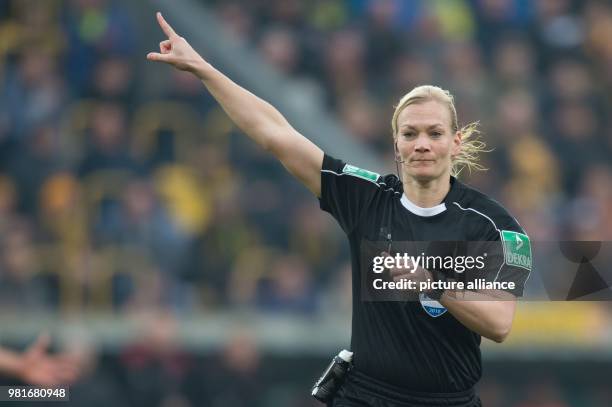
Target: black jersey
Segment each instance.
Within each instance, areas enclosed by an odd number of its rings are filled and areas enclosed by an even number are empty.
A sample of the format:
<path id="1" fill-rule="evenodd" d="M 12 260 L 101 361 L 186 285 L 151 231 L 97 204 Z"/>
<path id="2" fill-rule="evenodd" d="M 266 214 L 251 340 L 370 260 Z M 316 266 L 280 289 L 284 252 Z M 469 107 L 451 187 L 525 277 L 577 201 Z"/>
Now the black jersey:
<path id="1" fill-rule="evenodd" d="M 437 301 L 420 301 L 398 302 L 363 302 L 359 274 L 361 269 L 360 246 L 363 240 L 380 240 L 380 231 L 392 225 L 393 240 L 414 241 L 502 241 L 505 233 L 517 233 L 525 239 L 524 231 L 517 222 L 500 204 L 451 177 L 451 188 L 442 203 L 432 208 L 421 208 L 410 202 L 403 193 L 402 182 L 394 175 L 382 176 L 347 164 L 325 154 L 321 174 L 320 207 L 334 216 L 349 238 L 353 273 L 353 305 L 351 349 L 354 353 L 355 370 L 379 381 L 412 392 L 454 393 L 472 389 L 481 376 L 480 336 L 467 328 L 456 319 Z M 502 258 L 495 277 L 497 281 L 512 280 L 518 285 L 511 293 L 520 297 L 530 269 Z"/>

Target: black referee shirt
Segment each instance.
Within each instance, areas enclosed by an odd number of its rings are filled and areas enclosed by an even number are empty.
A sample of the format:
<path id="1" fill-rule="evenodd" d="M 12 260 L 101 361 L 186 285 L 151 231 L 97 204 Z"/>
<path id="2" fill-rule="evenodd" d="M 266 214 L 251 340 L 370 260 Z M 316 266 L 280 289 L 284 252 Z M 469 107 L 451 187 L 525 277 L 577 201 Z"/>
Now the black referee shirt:
<path id="1" fill-rule="evenodd" d="M 395 387 L 411 392 L 454 393 L 472 389 L 481 376 L 480 336 L 467 328 L 456 319 L 438 302 L 428 300 L 401 302 L 368 302 L 362 300 L 359 274 L 362 269 L 360 250 L 362 240 L 379 241 L 381 232 L 391 225 L 393 241 L 500 241 L 501 245 L 505 236 L 517 232 L 521 239 L 528 239 L 515 219 L 498 202 L 452 178 L 450 191 L 441 204 L 431 208 L 419 208 L 405 198 L 401 181 L 394 175 L 382 176 L 347 164 L 325 154 L 321 174 L 321 190 L 320 207 L 334 217 L 349 237 L 353 275 L 353 307 L 351 349 L 354 353 L 354 367 L 359 372 Z M 518 286 L 512 293 L 520 297 L 530 268 L 517 266 L 501 257 L 496 281 L 513 280 Z"/>

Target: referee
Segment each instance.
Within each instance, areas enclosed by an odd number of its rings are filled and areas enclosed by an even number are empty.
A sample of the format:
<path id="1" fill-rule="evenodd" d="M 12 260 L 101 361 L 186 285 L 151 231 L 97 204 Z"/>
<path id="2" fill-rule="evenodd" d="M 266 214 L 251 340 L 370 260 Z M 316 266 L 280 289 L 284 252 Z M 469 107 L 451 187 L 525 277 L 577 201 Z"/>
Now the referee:
<path id="1" fill-rule="evenodd" d="M 293 128 L 273 106 L 237 85 L 207 62 L 157 13 L 158 22 L 167 37 L 160 45 L 160 52 L 149 52 L 147 59 L 166 63 L 197 76 L 238 127 L 265 149 L 275 155 L 288 170 L 319 198 L 321 207 L 336 219 L 349 238 L 353 273 L 353 308 L 351 350 L 354 354 L 352 369 L 328 406 L 446 406 L 469 407 L 482 405 L 473 388 L 481 376 L 480 336 L 502 343 L 510 331 L 515 311 L 516 297 L 521 295 L 531 267 L 529 239 L 514 218 L 495 201 L 461 183 L 454 177 L 462 167 L 479 169 L 474 157 L 484 146 L 472 137 L 477 132 L 474 124 L 459 129 L 453 98 L 448 92 L 433 86 L 425 86 L 414 89 L 400 100 L 392 119 L 393 140 L 400 176 L 390 175 L 384 176 L 355 167 L 328 155 Z M 362 274 L 367 267 L 362 258 L 361 246 L 364 241 L 376 241 L 382 238 L 388 240 L 390 252 L 394 242 L 423 241 L 495 241 L 504 247 L 504 255 L 496 257 L 497 263 L 488 265 L 495 271 L 493 281 L 514 283 L 514 290 L 469 294 L 452 290 L 426 289 L 417 293 L 418 301 L 363 301 L 361 288 Z M 439 273 L 420 268 L 407 277 L 421 281 L 441 280 Z M 397 280 L 405 277 L 401 270 L 390 268 L 391 276 Z"/>

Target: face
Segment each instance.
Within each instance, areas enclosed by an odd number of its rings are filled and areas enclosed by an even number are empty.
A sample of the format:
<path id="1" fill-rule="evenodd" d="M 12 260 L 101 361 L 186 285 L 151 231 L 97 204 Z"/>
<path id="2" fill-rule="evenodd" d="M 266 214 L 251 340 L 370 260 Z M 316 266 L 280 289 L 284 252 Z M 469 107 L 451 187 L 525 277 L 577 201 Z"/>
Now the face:
<path id="1" fill-rule="evenodd" d="M 403 109 L 398 117 L 397 124 L 398 132 L 395 137 L 398 154 L 403 162 L 403 170 L 404 176 L 410 177 L 418 181 L 425 182 L 449 176 L 451 167 L 451 159 L 459 153 L 461 141 L 459 132 L 454 132 L 451 127 L 451 114 L 447 106 L 437 101 L 428 101 L 428 102 L 410 105 Z"/>

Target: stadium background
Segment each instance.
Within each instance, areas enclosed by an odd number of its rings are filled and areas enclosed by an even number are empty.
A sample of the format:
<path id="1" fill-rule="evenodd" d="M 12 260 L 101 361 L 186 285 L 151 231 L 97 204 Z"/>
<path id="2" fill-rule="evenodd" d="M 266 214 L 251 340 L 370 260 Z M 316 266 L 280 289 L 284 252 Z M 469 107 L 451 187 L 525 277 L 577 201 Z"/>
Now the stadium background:
<path id="1" fill-rule="evenodd" d="M 77 352 L 88 369 L 72 392 L 72 404 L 94 406 L 311 406 L 308 388 L 335 350 L 348 346 L 350 319 L 348 246 L 341 231 L 307 191 L 284 172 L 281 166 L 237 131 L 195 78 L 145 61 L 146 52 L 155 50 L 163 35 L 155 25 L 154 11 L 161 8 L 169 22 L 215 65 L 249 89 L 272 101 L 303 133 L 337 156 L 380 172 L 394 171 L 389 126 L 394 104 L 404 92 L 421 83 L 435 83 L 454 92 L 462 124 L 480 119 L 487 143 L 495 150 L 483 157 L 487 172 L 463 176 L 468 182 L 504 203 L 535 240 L 609 240 L 612 229 L 612 129 L 609 117 L 612 91 L 612 7 L 606 1 L 534 0 L 286 0 L 222 1 L 4 0 L 0 2 L 0 336 L 2 344 L 21 349 L 43 329 L 51 331 L 57 348 Z M 479 386 L 485 406 L 518 407 L 612 406 L 612 338 L 610 306 L 606 303 L 541 303 L 521 304 L 510 339 L 502 345 L 483 342 L 484 378 Z"/>

